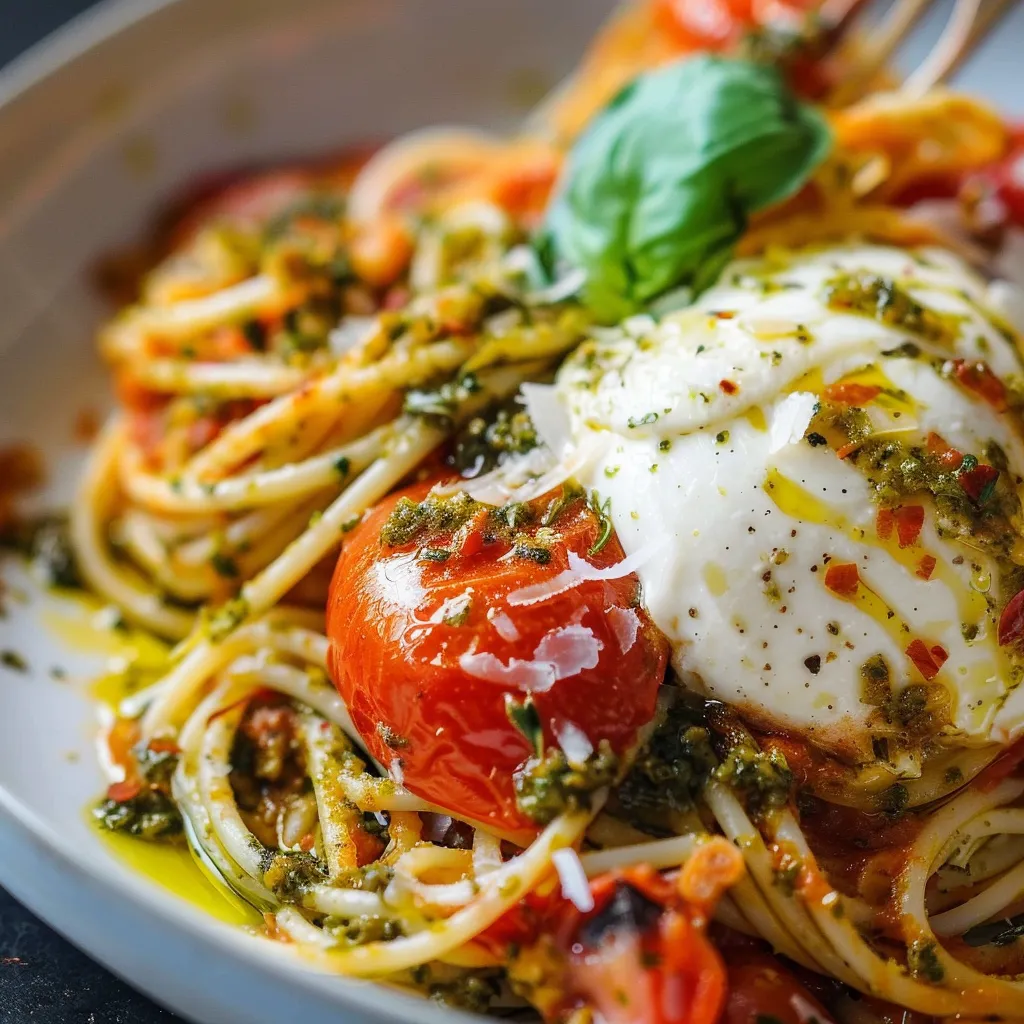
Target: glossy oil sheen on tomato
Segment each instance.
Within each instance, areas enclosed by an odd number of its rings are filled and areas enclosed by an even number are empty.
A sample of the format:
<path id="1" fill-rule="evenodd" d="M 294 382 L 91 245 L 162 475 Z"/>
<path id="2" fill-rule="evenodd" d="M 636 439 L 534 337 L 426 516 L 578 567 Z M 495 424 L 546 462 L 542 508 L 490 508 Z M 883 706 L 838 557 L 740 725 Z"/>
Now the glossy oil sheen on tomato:
<path id="1" fill-rule="evenodd" d="M 396 494 L 373 511 L 346 544 L 336 570 L 329 603 L 330 669 L 356 726 L 374 757 L 412 791 L 455 813 L 516 833 L 534 826 L 516 809 L 512 775 L 532 753 L 526 739 L 510 722 L 505 710 L 506 694 L 520 702 L 532 695 L 543 726 L 545 745 L 561 745 L 571 757 L 606 740 L 617 754 L 635 744 L 638 729 L 653 718 L 656 693 L 664 674 L 667 650 L 639 603 L 639 582 L 635 576 L 577 581 L 570 588 L 528 604 L 516 604 L 516 593 L 566 572 L 570 551 L 600 570 L 617 565 L 624 556 L 614 537 L 591 556 L 600 524 L 582 499 L 576 499 L 557 521 L 545 561 L 515 554 L 509 541 L 489 538 L 472 522 L 453 536 L 433 538 L 431 544 L 454 549 L 447 561 L 428 561 L 414 543 L 394 549 L 381 546 L 381 530 L 400 497 Z M 419 501 L 430 488 L 422 484 L 405 495 Z"/>

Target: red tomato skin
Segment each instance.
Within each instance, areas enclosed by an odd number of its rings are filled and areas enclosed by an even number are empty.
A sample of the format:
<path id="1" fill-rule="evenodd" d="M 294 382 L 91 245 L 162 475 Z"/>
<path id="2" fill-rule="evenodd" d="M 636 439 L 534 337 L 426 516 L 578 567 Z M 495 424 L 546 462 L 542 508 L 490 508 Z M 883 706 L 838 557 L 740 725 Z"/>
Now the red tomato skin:
<path id="1" fill-rule="evenodd" d="M 600 645 L 596 666 L 584 668 L 533 694 L 547 744 L 557 745 L 556 731 L 567 721 L 581 729 L 595 746 L 604 738 L 619 755 L 635 744 L 638 729 L 654 717 L 656 693 L 666 671 L 667 643 L 636 603 L 638 578 L 585 582 L 561 594 L 527 606 L 509 606 L 507 595 L 564 571 L 570 549 L 599 568 L 614 565 L 625 557 L 614 536 L 596 556 L 586 556 L 597 535 L 597 521 L 581 501 L 557 520 L 562 539 L 552 547 L 550 563 L 542 565 L 523 557 L 506 558 L 508 543 L 483 543 L 472 531 L 461 552 L 440 563 L 418 559 L 416 546 L 382 549 L 379 533 L 401 496 L 420 501 L 431 487 L 421 484 L 389 498 L 372 511 L 345 544 L 335 571 L 328 603 L 329 669 L 358 731 L 372 755 L 386 767 L 400 761 L 403 781 L 412 792 L 457 814 L 515 833 L 536 832 L 536 826 L 519 812 L 514 799 L 513 774 L 531 754 L 530 746 L 505 715 L 505 694 L 522 702 L 528 689 L 515 678 L 481 678 L 466 671 L 466 657 L 492 656 L 505 666 L 514 658 L 529 661 L 546 636 L 569 625 L 584 627 Z M 472 599 L 464 623 L 444 623 L 441 605 L 469 591 Z M 636 637 L 624 650 L 606 611 L 612 609 L 627 625 L 636 619 Z"/>
<path id="2" fill-rule="evenodd" d="M 783 1024 L 833 1024 L 834 1019 L 788 969 L 777 959 L 767 954 L 741 953 L 727 965 L 728 983 L 728 998 L 718 1024 L 757 1024 L 758 1019 L 767 1016 Z"/>

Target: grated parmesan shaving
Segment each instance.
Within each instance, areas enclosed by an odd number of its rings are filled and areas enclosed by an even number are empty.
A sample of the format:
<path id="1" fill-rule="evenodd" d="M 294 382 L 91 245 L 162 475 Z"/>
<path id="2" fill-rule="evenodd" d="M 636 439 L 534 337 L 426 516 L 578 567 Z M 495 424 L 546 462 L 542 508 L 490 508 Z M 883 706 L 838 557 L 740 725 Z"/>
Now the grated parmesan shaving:
<path id="1" fill-rule="evenodd" d="M 559 720 L 554 723 L 554 730 L 556 738 L 569 763 L 575 765 L 584 765 L 594 751 L 594 747 L 589 738 L 578 725 L 568 720 Z"/>
<path id="2" fill-rule="evenodd" d="M 603 645 L 589 628 L 575 624 L 550 631 L 542 638 L 530 659 L 511 658 L 507 664 L 490 652 L 467 652 L 460 657 L 459 665 L 467 674 L 485 681 L 515 686 L 526 692 L 547 692 L 560 680 L 571 677 L 597 666 Z"/>
<path id="3" fill-rule="evenodd" d="M 588 913 L 594 909 L 595 903 L 585 871 L 576 850 L 571 847 L 565 847 L 552 852 L 552 860 L 560 880 L 562 895 L 574 905 L 581 913 Z"/>
<path id="4" fill-rule="evenodd" d="M 617 580 L 629 576 L 651 560 L 665 546 L 665 541 L 648 545 L 616 564 L 600 570 L 570 550 L 568 557 L 569 567 L 551 579 L 514 591 L 507 598 L 509 606 L 515 607 L 532 605 L 553 598 L 574 588 L 584 582 Z"/>

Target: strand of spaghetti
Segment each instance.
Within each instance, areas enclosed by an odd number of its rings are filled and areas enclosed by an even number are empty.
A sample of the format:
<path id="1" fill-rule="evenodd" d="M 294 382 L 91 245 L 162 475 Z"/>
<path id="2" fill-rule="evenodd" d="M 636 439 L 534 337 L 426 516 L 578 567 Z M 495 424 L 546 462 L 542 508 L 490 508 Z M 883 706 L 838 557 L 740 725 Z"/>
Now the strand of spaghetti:
<path id="1" fill-rule="evenodd" d="M 423 824 L 421 818 L 418 813 L 399 811 L 390 813 L 389 831 L 390 843 L 382 858 L 385 863 L 392 865 L 406 852 L 414 847 L 421 841 Z"/>
<path id="2" fill-rule="evenodd" d="M 430 844 L 414 846 L 395 861 L 393 878 L 385 891 L 384 898 L 388 904 L 398 909 L 410 905 L 422 911 L 444 914 L 454 909 L 464 907 L 474 899 L 478 884 L 471 878 L 462 876 L 458 881 L 445 883 L 424 883 L 419 876 L 431 871 L 449 871 L 456 868 L 463 876 L 472 865 L 472 851 L 451 849 Z"/>
<path id="3" fill-rule="evenodd" d="M 903 921 L 911 922 L 916 934 L 908 936 L 908 940 L 929 943 L 944 975 L 945 982 L 970 994 L 970 999 L 956 1008 L 961 1011 L 982 1012 L 1017 1009 L 1024 997 L 1024 984 L 984 974 L 955 959 L 936 940 L 928 918 L 926 902 L 926 885 L 933 872 L 946 858 L 957 843 L 957 836 L 963 826 L 979 815 L 1016 801 L 1024 794 L 1024 781 L 1011 778 L 992 788 L 971 787 L 933 815 L 910 849 L 907 865 L 897 881 L 896 894 Z"/>
<path id="4" fill-rule="evenodd" d="M 173 553 L 174 561 L 183 566 L 205 565 L 222 545 L 232 551 L 250 545 L 259 537 L 269 533 L 293 513 L 290 505 L 283 503 L 276 506 L 268 506 L 243 515 L 224 527 L 222 540 L 209 532 L 183 543 L 178 544 Z"/>
<path id="5" fill-rule="evenodd" d="M 200 687 L 228 666 L 232 661 L 272 643 L 280 609 L 276 609 L 262 619 L 243 626 L 217 644 L 207 644 L 194 647 L 163 679 L 147 692 L 153 693 L 153 698 L 142 717 L 141 726 L 143 737 L 149 739 L 161 734 L 174 731 L 176 716 L 185 712 L 185 708 Z M 190 673 L 184 679 L 180 671 L 187 664 Z M 176 687 L 180 690 L 187 688 L 187 692 L 175 692 Z"/>
<path id="6" fill-rule="evenodd" d="M 162 306 L 134 306 L 118 317 L 101 332 L 100 345 L 105 355 L 113 359 L 122 354 L 131 354 L 134 345 L 150 335 L 157 335 L 166 340 L 180 340 L 227 323 L 237 323 L 272 312 L 288 304 L 288 293 L 284 286 L 272 276 L 262 274 L 199 298 L 187 299 Z"/>
<path id="7" fill-rule="evenodd" d="M 326 672 L 329 642 L 322 632 L 309 628 L 295 628 L 274 633 L 273 646 L 278 653 L 285 653 L 305 661 Z M 323 618 L 318 612 L 312 612 L 311 618 Z"/>
<path id="8" fill-rule="evenodd" d="M 581 854 L 580 859 L 587 876 L 592 877 L 637 864 L 648 864 L 657 869 L 662 869 L 679 866 L 687 860 L 700 841 L 700 835 L 692 834 L 647 842 L 640 844 Z"/>
<path id="9" fill-rule="evenodd" d="M 980 893 L 954 909 L 931 917 L 928 921 L 932 931 L 940 936 L 962 935 L 973 927 L 984 923 L 1000 914 L 1024 893 L 1024 863 L 1020 863 Z"/>
<path id="10" fill-rule="evenodd" d="M 928 877 L 953 854 L 958 844 L 961 832 L 978 817 L 1016 800 L 1024 793 L 1024 782 L 1011 778 L 992 788 L 970 787 L 930 817 L 910 848 L 910 858 Z M 923 906 L 923 896 L 916 885 L 909 882 L 902 887 L 903 907 L 909 913 L 912 904 L 920 898 Z"/>
<path id="11" fill-rule="evenodd" d="M 69 518 L 70 535 L 83 577 L 92 589 L 119 607 L 128 618 L 162 637 L 176 639 L 186 635 L 192 627 L 194 617 L 188 613 L 168 607 L 152 589 L 113 561 L 107 552 L 103 524 L 117 495 L 116 467 L 122 444 L 122 423 L 116 416 L 109 422 L 101 433 L 88 460 Z"/>
<path id="12" fill-rule="evenodd" d="M 320 520 L 289 546 L 281 556 L 242 588 L 241 597 L 251 614 L 261 614 L 292 587 L 322 559 L 339 545 L 344 529 L 387 493 L 444 440 L 445 432 L 425 421 L 405 416 L 396 424 L 394 437 L 386 454 L 369 467 L 323 514 Z M 480 380 L 480 389 L 460 410 L 461 417 L 471 416 L 489 403 L 514 391 L 522 379 L 536 370 L 536 364 L 528 364 L 495 371 Z"/>
<path id="13" fill-rule="evenodd" d="M 360 403 L 375 395 L 382 403 L 390 393 L 457 370 L 473 350 L 474 342 L 464 339 L 448 340 L 385 356 L 370 367 L 354 367 L 344 363 L 327 376 L 310 382 L 299 390 L 262 406 L 243 420 L 232 423 L 209 445 L 195 456 L 181 472 L 182 480 L 209 480 L 223 475 L 232 467 L 251 459 L 275 437 L 293 430 L 298 421 L 330 408 L 335 415 L 340 415 L 344 406 Z"/>
<path id="14" fill-rule="evenodd" d="M 391 452 L 368 469 L 325 511 L 319 522 L 313 525 L 276 560 L 242 589 L 241 606 L 248 616 L 259 615 L 275 603 L 324 556 L 340 543 L 344 526 L 382 497 L 405 475 L 413 469 L 442 439 L 443 433 L 422 423 L 416 423 L 397 438 Z M 215 653 L 226 641 L 199 638 L 195 645 L 168 674 L 172 682 L 147 711 L 143 729 L 150 734 L 170 724 L 210 673 L 209 666 L 212 662 L 226 663 Z"/>
<path id="15" fill-rule="evenodd" d="M 217 876 L 244 899 L 262 911 L 271 909 L 278 903 L 274 895 L 257 880 L 241 870 L 217 839 L 214 831 L 210 814 L 199 795 L 195 777 L 195 766 L 205 729 L 212 715 L 223 706 L 231 704 L 238 692 L 229 684 L 219 684 L 198 705 L 179 735 L 178 740 L 182 753 L 172 781 L 173 796 L 182 813 L 187 838 L 197 856 Z"/>
<path id="16" fill-rule="evenodd" d="M 129 497 L 142 504 L 169 513 L 205 512 L 211 510 L 232 511 L 302 498 L 309 494 L 343 482 L 364 469 L 382 454 L 394 434 L 394 427 L 387 425 L 352 443 L 319 454 L 303 462 L 254 474 L 231 477 L 211 484 L 200 484 L 188 479 L 169 480 L 144 471 L 137 455 L 122 464 L 122 486 Z"/>
<path id="17" fill-rule="evenodd" d="M 906 249 L 937 244 L 955 250 L 957 243 L 943 235 L 936 227 L 886 206 L 865 205 L 810 214 L 797 214 L 781 220 L 767 219 L 747 232 L 738 244 L 737 253 L 740 257 L 753 256 L 773 247 L 789 248 L 845 238 L 864 238 L 889 243 Z"/>
<path id="18" fill-rule="evenodd" d="M 743 852 L 749 875 L 789 940 L 789 946 L 795 945 L 801 954 L 798 962 L 817 964 L 821 970 L 855 987 L 858 979 L 845 959 L 824 941 L 812 924 L 805 909 L 791 896 L 787 896 L 776 883 L 771 856 L 758 829 L 753 825 L 735 796 L 722 783 L 712 782 L 704 788 L 704 798 L 723 831 Z"/>
<path id="19" fill-rule="evenodd" d="M 286 907 L 279 910 L 275 916 L 278 927 L 294 941 L 302 945 L 328 953 L 338 947 L 338 941 L 312 924 L 296 908 Z M 499 966 L 501 962 L 495 955 L 472 945 L 466 945 L 438 959 L 440 963 L 471 969 Z M 347 915 L 342 911 L 346 904 L 342 899 L 333 913 L 340 917 L 360 915 L 351 912 Z M 403 980 L 397 971 L 389 980 L 396 983 Z M 335 890 L 340 895 L 345 896 L 354 891 Z"/>
<path id="20" fill-rule="evenodd" d="M 939 891 L 947 896 L 962 895 L 964 899 L 969 898 L 969 893 L 978 891 L 982 883 L 993 880 L 1024 860 L 1024 835 L 1001 835 L 999 844 L 982 843 L 965 864 L 956 864 L 951 860 L 936 873 Z"/>
<path id="21" fill-rule="evenodd" d="M 495 835 L 482 828 L 475 828 L 474 833 L 472 851 L 474 875 L 479 879 L 501 867 L 503 860 L 500 841 Z"/>
<path id="22" fill-rule="evenodd" d="M 133 375 L 140 384 L 161 394 L 205 395 L 222 400 L 257 399 L 269 399 L 294 391 L 310 376 L 310 372 L 258 359 L 237 360 L 229 362 L 198 362 L 193 360 L 157 358 L 145 360 L 133 365 Z"/>
<path id="23" fill-rule="evenodd" d="M 337 492 L 336 488 L 330 491 L 317 493 L 296 505 L 291 506 L 293 514 L 240 550 L 229 551 L 237 568 L 236 579 L 252 579 L 270 564 L 316 519 L 335 496 Z M 326 579 L 320 593 L 310 592 L 316 595 L 311 598 L 308 594 L 296 595 L 295 600 L 304 604 L 322 608 L 326 606 Z M 308 579 L 303 581 L 312 587 L 315 581 Z"/>
<path id="24" fill-rule="evenodd" d="M 208 814 L 216 837 L 237 865 L 253 879 L 262 880 L 262 855 L 264 847 L 247 827 L 241 817 L 229 778 L 231 749 L 238 727 L 245 712 L 244 701 L 237 700 L 231 705 L 222 709 L 208 721 L 200 746 L 196 775 L 199 793 Z"/>
<path id="25" fill-rule="evenodd" d="M 337 945 L 337 940 L 323 930 L 310 923 L 296 908 L 284 907 L 276 912 L 275 917 L 276 928 L 301 947 L 321 950 L 325 952 L 330 950 Z"/>
<path id="26" fill-rule="evenodd" d="M 164 591 L 183 601 L 198 602 L 208 599 L 215 584 L 216 576 L 208 562 L 204 566 L 194 567 L 192 571 L 184 572 L 173 563 L 166 546 L 155 533 L 147 516 L 140 514 L 139 508 L 130 508 L 119 521 L 119 536 L 127 552 L 140 567 L 147 571 L 155 583 Z"/>
<path id="27" fill-rule="evenodd" d="M 326 962 L 342 973 L 360 977 L 382 976 L 444 957 L 473 939 L 496 921 L 552 872 L 551 854 L 556 850 L 573 845 L 583 836 L 591 815 L 574 811 L 557 817 L 524 852 L 481 881 L 479 893 L 474 901 L 448 918 L 435 924 L 430 930 L 386 942 L 376 942 L 331 954 Z"/>
<path id="28" fill-rule="evenodd" d="M 226 669 L 225 677 L 241 684 L 246 684 L 253 688 L 273 689 L 307 705 L 351 735 L 356 735 L 345 704 L 332 686 L 311 680 L 308 672 L 288 665 L 270 663 L 265 665 L 260 658 L 253 658 L 253 665 L 245 664 L 243 659 Z"/>
<path id="29" fill-rule="evenodd" d="M 835 912 L 835 907 L 841 904 L 841 897 L 827 881 L 792 813 L 785 811 L 780 814 L 776 837 L 796 851 L 803 863 L 803 874 L 798 889 L 819 929 L 854 967 L 861 979 L 856 987 L 909 1009 L 940 1016 L 962 1012 L 979 1012 L 988 999 L 1002 996 L 992 991 L 988 983 L 994 980 L 978 974 L 982 987 L 966 989 L 955 981 L 952 988 L 945 987 L 953 978 L 946 973 L 941 986 L 920 981 L 894 960 L 883 957 L 869 946 L 851 919 Z M 904 914 L 902 920 L 920 932 L 927 933 L 926 911 L 922 900 L 918 913 Z M 898 887 L 905 884 L 906 876 L 912 872 L 908 866 L 898 880 Z M 944 973 L 947 962 L 953 963 L 948 956 L 942 962 Z M 942 951 L 932 950 L 941 957 Z"/>
<path id="30" fill-rule="evenodd" d="M 653 837 L 605 812 L 597 817 L 588 830 L 587 841 L 601 848 L 615 848 L 649 843 Z M 686 831 L 677 827 L 674 831 L 681 832 Z"/>
<path id="31" fill-rule="evenodd" d="M 301 733 L 306 754 L 307 772 L 311 780 L 317 804 L 325 860 L 328 867 L 328 878 L 335 883 L 345 870 L 358 867 L 358 854 L 349 824 L 352 805 L 344 796 L 337 780 L 339 769 L 338 751 L 351 752 L 351 746 L 341 730 L 323 718 L 303 712 L 299 717 Z"/>

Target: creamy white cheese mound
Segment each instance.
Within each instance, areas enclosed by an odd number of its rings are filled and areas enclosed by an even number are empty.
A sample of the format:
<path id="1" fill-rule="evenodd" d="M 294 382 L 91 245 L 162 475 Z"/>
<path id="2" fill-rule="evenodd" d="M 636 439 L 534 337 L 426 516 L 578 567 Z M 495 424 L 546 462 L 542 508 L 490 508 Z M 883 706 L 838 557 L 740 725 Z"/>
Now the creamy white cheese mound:
<path id="1" fill-rule="evenodd" d="M 1013 332 L 1000 317 L 988 285 L 949 253 L 857 245 L 817 250 L 732 265 L 695 306 L 661 319 L 637 318 L 582 345 L 562 369 L 552 392 L 529 396 L 546 441 L 586 487 L 610 502 L 610 515 L 627 555 L 639 562 L 644 602 L 672 645 L 674 665 L 688 685 L 712 698 L 740 706 L 756 719 L 806 734 L 826 748 L 870 758 L 882 712 L 865 698 L 865 665 L 882 656 L 896 696 L 907 686 L 945 687 L 949 699 L 939 731 L 951 743 L 1005 742 L 1024 729 L 1024 691 L 1014 691 L 1014 668 L 995 636 L 999 614 L 1010 595 L 999 593 L 999 569 L 990 551 L 941 530 L 930 494 L 909 495 L 906 503 L 925 507 L 920 535 L 901 549 L 896 535 L 879 536 L 879 504 L 869 474 L 816 433 L 813 421 L 828 386 L 844 381 L 880 391 L 862 406 L 874 438 L 889 436 L 921 449 L 930 433 L 984 463 L 995 441 L 1009 462 L 1000 486 L 1015 486 L 1024 470 L 1024 445 L 1013 418 L 957 379 L 955 359 L 984 364 L 1003 381 L 1022 371 Z M 946 334 L 939 338 L 908 319 L 840 310 L 828 300 L 837 279 L 873 275 L 937 316 Z M 859 582 L 856 595 L 836 593 L 825 584 L 829 566 L 856 564 Z M 937 663 L 933 672 L 907 651 L 916 639 Z"/>

